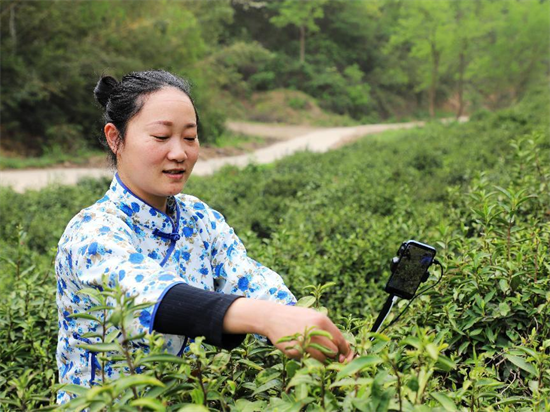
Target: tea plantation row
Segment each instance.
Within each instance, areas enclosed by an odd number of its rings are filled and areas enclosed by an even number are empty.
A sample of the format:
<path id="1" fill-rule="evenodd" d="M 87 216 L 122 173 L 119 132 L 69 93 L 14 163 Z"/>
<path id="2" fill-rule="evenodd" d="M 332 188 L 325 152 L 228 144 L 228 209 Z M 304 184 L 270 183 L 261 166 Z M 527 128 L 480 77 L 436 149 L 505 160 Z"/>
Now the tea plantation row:
<path id="1" fill-rule="evenodd" d="M 195 342 L 188 357 L 178 358 L 161 353 L 161 337 L 152 334 L 150 354 L 136 354 L 131 361 L 146 371 L 90 389 L 75 387 L 68 388 L 79 396 L 68 410 L 245 411 L 405 411 L 550 410 L 550 220 L 548 102 L 546 94 L 534 94 L 515 107 L 498 113 L 477 113 L 468 124 L 430 125 L 424 128 L 369 137 L 347 147 L 321 155 L 302 153 L 268 166 L 249 166 L 243 171 L 227 168 L 210 178 L 193 178 L 186 189 L 223 213 L 242 238 L 251 256 L 280 273 L 298 297 L 303 297 L 301 304 L 324 310 L 343 328 L 359 357 L 347 365 L 321 364 L 313 359 L 291 360 L 250 337 L 245 344 L 229 353 Z M 74 187 L 53 187 L 21 195 L 5 188 L 0 191 L 1 268 L 0 273 L 0 407 L 4 410 L 30 410 L 54 407 L 57 372 L 55 365 L 57 322 L 53 265 L 56 243 L 70 217 L 102 196 L 110 182 L 89 180 Z M 368 332 L 385 298 L 383 286 L 389 274 L 389 261 L 402 241 L 412 238 L 434 245 L 446 271 L 441 283 L 416 300 L 396 325 L 375 336 Z M 117 289 L 104 291 L 97 299 L 119 296 L 120 305 L 111 313 L 132 313 L 132 303 Z M 99 359 L 126 352 L 129 342 L 111 341 L 110 352 L 100 353 Z M 104 324 L 120 326 L 125 316 L 115 316 Z M 309 332 L 300 337 L 302 351 L 309 343 Z M 440 273 L 434 268 L 428 284 L 435 282 Z M 407 302 L 399 302 L 393 314 L 403 309 Z"/>

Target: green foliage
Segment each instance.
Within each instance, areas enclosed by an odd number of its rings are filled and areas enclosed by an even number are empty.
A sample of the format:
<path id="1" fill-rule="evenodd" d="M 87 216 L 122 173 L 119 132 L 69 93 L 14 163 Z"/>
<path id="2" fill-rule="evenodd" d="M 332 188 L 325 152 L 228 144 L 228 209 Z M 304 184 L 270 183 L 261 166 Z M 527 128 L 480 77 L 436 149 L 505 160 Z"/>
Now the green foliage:
<path id="1" fill-rule="evenodd" d="M 326 2 L 278 2 L 277 7 L 255 2 L 235 2 L 235 20 L 229 28 L 231 35 L 244 40 L 261 40 L 262 45 L 276 56 L 260 71 L 261 89 L 292 88 L 306 92 L 318 100 L 323 108 L 340 113 L 346 113 L 358 120 L 405 116 L 429 107 L 431 117 L 443 104 L 461 115 L 470 108 L 505 106 L 524 97 L 526 91 L 540 82 L 546 83 L 548 60 L 547 32 L 550 25 L 548 2 L 532 0 L 513 2 L 497 2 L 486 0 L 471 2 L 437 1 L 358 1 L 333 0 Z M 366 100 L 348 100 L 346 69 L 354 65 L 363 73 L 361 94 Z M 308 34 L 307 41 L 294 30 L 288 30 L 307 20 L 313 23 L 316 32 Z M 296 60 L 298 42 L 307 42 L 307 52 L 303 59 Z M 306 8 L 322 7 L 323 17 L 317 16 Z M 506 47 L 511 38 L 515 39 L 513 47 Z"/>
<path id="2" fill-rule="evenodd" d="M 110 183 L 106 180 L 98 180 L 90 179 L 82 181 L 77 187 L 52 186 L 40 191 L 27 191 L 24 195 L 16 193 L 12 190 L 4 187 L 0 188 L 0 234 L 1 239 L 9 240 L 19 224 L 29 234 L 28 245 L 31 249 L 41 253 L 46 252 L 55 246 L 69 220 L 84 207 L 89 205 L 96 199 L 102 196 L 108 188 Z"/>
<path id="3" fill-rule="evenodd" d="M 106 152 L 95 149 L 90 149 L 82 147 L 71 153 L 66 151 L 60 146 L 55 145 L 47 147 L 42 156 L 38 157 L 0 156 L 0 170 L 9 169 L 39 168 L 68 163 L 72 164 L 85 165 L 91 158 L 98 159 L 96 158 L 106 159 Z"/>
<path id="4" fill-rule="evenodd" d="M 263 138 L 258 136 L 238 134 L 230 131 L 225 131 L 222 135 L 218 136 L 215 141 L 215 147 L 220 148 L 231 147 L 238 148 L 242 148 L 251 143 L 256 143 L 260 144 L 264 142 Z"/>
<path id="5" fill-rule="evenodd" d="M 405 46 L 408 50 L 408 64 L 412 62 L 416 70 L 412 72 L 416 91 L 429 90 L 430 115 L 434 117 L 435 105 L 435 95 L 439 80 L 441 70 L 447 59 L 444 53 L 448 48 L 449 39 L 444 38 L 449 32 L 448 26 L 451 16 L 450 2 L 434 1 L 425 1 L 421 2 L 411 2 L 404 4 L 397 28 L 389 40 L 388 45 L 389 52 L 394 53 L 396 48 Z"/>
<path id="6" fill-rule="evenodd" d="M 317 0 L 304 3 L 295 2 L 291 0 L 286 0 L 277 5 L 278 16 L 271 18 L 271 22 L 278 27 L 285 27 L 289 25 L 293 25 L 296 27 L 305 27 L 308 31 L 313 32 L 318 31 L 319 27 L 315 24 L 315 20 L 323 17 L 323 9 L 322 7 L 326 0 Z"/>
<path id="7" fill-rule="evenodd" d="M 478 12 L 488 28 L 482 41 L 476 42 L 476 54 L 467 72 L 472 84 L 482 95 L 491 108 L 504 107 L 508 101 L 516 101 L 524 97 L 533 85 L 542 79 L 546 81 L 548 73 L 548 49 L 550 45 L 550 39 L 544 34 L 548 32 L 550 20 L 550 6 L 549 2 L 521 1 L 519 2 L 487 2 Z M 513 42 L 506 41 L 513 38 Z"/>
<path id="8" fill-rule="evenodd" d="M 72 5 L 58 0 L 46 2 L 2 2 L 2 9 L 2 110 L 7 121 L 2 123 L 3 147 L 27 154 L 40 154 L 45 148 L 57 145 L 70 152 L 83 145 L 89 146 L 98 145 L 95 136 L 102 132 L 98 124 L 102 114 L 94 102 L 92 92 L 100 74 L 105 73 L 118 77 L 130 71 L 161 68 L 186 76 L 193 72 L 195 64 L 205 55 L 206 45 L 196 17 L 183 3 L 163 1 L 153 10 L 147 2 L 134 3 L 118 2 L 79 2 Z M 209 108 L 204 95 L 201 107 L 207 119 Z M 216 27 L 214 13 L 205 13 L 213 18 L 209 26 Z M 222 15 L 217 18 L 228 19 Z"/>
<path id="9" fill-rule="evenodd" d="M 246 97 L 254 88 L 263 74 L 259 71 L 263 66 L 273 58 L 273 54 L 264 48 L 258 43 L 235 42 L 211 55 L 204 63 L 209 66 L 215 67 L 218 84 L 220 88 L 232 92 L 232 97 Z"/>
<path id="10" fill-rule="evenodd" d="M 28 235 L 20 226 L 15 228 L 10 235 L 2 238 L 0 261 L 0 292 L 2 296 L 0 303 L 0 339 L 2 350 L 0 361 L 0 410 L 32 410 L 38 407 L 55 403 L 55 394 L 51 389 L 57 380 L 57 369 L 55 363 L 55 355 L 57 328 L 55 299 L 51 299 L 55 292 L 54 283 L 53 262 L 55 250 L 49 250 L 48 253 L 40 254 L 30 249 L 28 243 Z"/>
<path id="11" fill-rule="evenodd" d="M 134 297 L 129 297 L 118 287 L 112 288 L 104 284 L 102 291 L 87 289 L 81 291 L 98 303 L 88 311 L 74 316 L 96 317 L 99 327 L 101 342 L 91 345 L 81 344 L 83 348 L 97 353 L 101 364 L 109 362 L 125 370 L 125 376 L 112 380 L 102 377 L 101 384 L 90 389 L 71 384 L 61 387 L 75 397 L 62 410 L 78 411 L 88 408 L 96 410 L 107 408 L 111 411 L 148 409 L 162 411 L 191 409 L 191 405 L 202 405 L 206 410 L 299 410 L 307 405 L 307 410 L 334 411 L 351 408 L 362 410 L 386 410 L 399 404 L 410 410 L 417 404 L 436 404 L 424 394 L 439 384 L 438 380 L 430 380 L 431 375 L 440 371 L 451 372 L 456 364 L 442 353 L 447 346 L 442 340 L 443 334 L 433 335 L 422 329 L 415 329 L 413 336 L 393 345 L 385 335 L 370 335 L 367 324 L 357 320 L 348 324 L 357 330 L 355 337 L 348 332 L 353 341 L 358 357 L 346 365 L 335 363 L 324 365 L 308 356 L 305 349 L 312 347 L 322 351 L 327 350 L 310 341 L 312 337 L 326 332 L 311 330 L 280 340 L 285 341 L 296 340 L 295 348 L 304 355 L 299 362 L 284 358 L 279 351 L 249 339 L 242 347 L 228 353 L 202 344 L 202 337 L 189 344 L 189 354 L 182 358 L 164 353 L 162 347 L 162 338 L 155 334 L 148 336 L 149 351 L 129 351 L 132 341 L 140 340 L 144 336 L 129 336 L 127 332 L 134 317 L 144 306 L 133 304 Z M 444 393 L 436 393 L 435 399 L 440 403 L 455 405 Z"/>
<path id="12" fill-rule="evenodd" d="M 328 0 L 313 0 L 306 2 L 298 2 L 291 0 L 285 0 L 273 5 L 277 11 L 277 15 L 271 18 L 270 22 L 276 26 L 282 28 L 292 25 L 299 29 L 300 49 L 300 63 L 304 63 L 305 59 L 305 43 L 307 34 L 316 32 L 320 29 L 314 21 L 323 17 L 324 13 L 323 6 Z"/>
<path id="13" fill-rule="evenodd" d="M 289 89 L 305 93 L 323 109 L 364 122 L 377 122 L 381 119 L 400 118 L 427 112 L 434 118 L 438 110 L 463 114 L 487 107 L 502 108 L 523 99 L 530 90 L 548 82 L 549 40 L 547 35 L 550 25 L 549 2 L 536 0 L 506 1 L 479 0 L 475 1 L 428 0 L 420 1 L 377 0 L 365 1 L 334 0 L 278 1 L 237 0 L 130 2 L 89 1 L 72 4 L 62 0 L 42 1 L 4 0 L 0 7 L 2 114 L 2 150 L 34 157 L 56 148 L 73 155 L 83 148 L 99 148 L 101 110 L 94 103 L 91 93 L 101 73 L 119 76 L 130 71 L 162 68 L 191 79 L 202 121 L 201 140 L 212 143 L 224 132 L 224 122 L 228 116 L 247 119 L 258 93 Z M 299 102 L 292 100 L 284 109 L 301 107 Z M 303 122 L 316 123 L 306 117 Z"/>
<path id="14" fill-rule="evenodd" d="M 341 115 L 325 112 L 320 108 L 318 101 L 305 93 L 296 90 L 276 89 L 261 93 L 256 93 L 252 96 L 250 105 L 246 106 L 246 118 L 253 121 L 268 122 L 291 124 L 308 124 L 328 127 L 353 125 L 358 123 L 346 115 Z"/>
<path id="15" fill-rule="evenodd" d="M 118 336 L 140 308 L 116 286 L 85 290 L 102 308 L 84 315 L 98 317 L 100 343 L 89 347 L 102 362 L 117 361 L 127 376 L 88 389 L 72 385 L 66 388 L 77 396 L 67 410 L 96 409 L 141 411 L 214 410 L 237 411 L 425 411 L 546 411 L 550 406 L 550 292 L 550 230 L 548 210 L 550 194 L 548 95 L 534 93 L 517 107 L 496 113 L 483 113 L 467 124 L 429 124 L 424 128 L 368 137 L 352 145 L 321 155 L 303 152 L 269 166 L 249 166 L 241 172 L 229 167 L 212 177 L 192 180 L 188 190 L 225 214 L 247 246 L 251 256 L 282 274 L 303 305 L 328 313 L 342 329 L 358 356 L 350 364 L 321 363 L 306 357 L 296 362 L 251 337 L 241 346 L 229 353 L 204 345 L 199 337 L 190 347 L 190 354 L 180 358 L 163 353 L 161 336 Z M 54 187 L 21 195 L 3 188 L 0 204 L 2 260 L 0 291 L 5 298 L 0 303 L 0 403 L 5 410 L 36 408 L 51 405 L 55 397 L 52 387 L 57 375 L 54 356 L 57 323 L 53 298 L 55 284 L 52 271 L 53 247 L 69 218 L 101 196 L 107 188 L 108 181 L 87 181 L 76 187 Z M 439 285 L 418 298 L 395 326 L 375 335 L 369 331 L 385 297 L 382 288 L 389 274 L 389 259 L 403 239 L 414 238 L 436 245 L 446 273 Z M 148 339 L 150 350 L 131 353 L 126 348 L 134 338 Z M 296 337 L 299 350 L 304 351 L 317 331 L 308 330 Z M 402 300 L 388 320 L 405 308 Z M 430 284 L 441 275 L 433 269 Z"/>

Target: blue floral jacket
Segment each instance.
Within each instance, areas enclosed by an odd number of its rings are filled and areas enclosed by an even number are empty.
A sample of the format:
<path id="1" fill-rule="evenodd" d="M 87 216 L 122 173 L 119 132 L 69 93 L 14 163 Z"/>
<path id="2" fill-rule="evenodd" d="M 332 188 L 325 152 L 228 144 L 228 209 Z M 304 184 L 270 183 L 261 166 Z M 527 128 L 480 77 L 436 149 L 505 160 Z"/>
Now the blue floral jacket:
<path id="1" fill-rule="evenodd" d="M 176 284 L 183 283 L 208 290 L 289 304 L 295 303 L 295 299 L 278 274 L 248 257 L 242 243 L 221 215 L 193 196 L 182 194 L 169 198 L 173 218 L 151 206 L 132 193 L 116 174 L 105 196 L 76 215 L 69 223 L 59 242 L 56 265 L 59 330 L 57 357 L 60 382 L 89 386 L 100 378 L 98 361 L 93 354 L 75 345 L 82 342 L 93 343 L 100 340 L 81 337 L 86 333 L 99 332 L 100 326 L 92 320 L 70 318 L 71 314 L 83 312 L 95 304 L 85 295 L 77 294 L 83 287 L 99 288 L 103 276 L 107 276 L 110 284 L 119 283 L 129 294 L 137 296 L 136 303 L 153 302 L 157 304 L 141 311 L 134 322 L 132 334 L 151 331 L 157 307 L 168 290 Z M 186 337 L 176 335 L 164 335 L 166 350 L 173 354 L 182 354 Z M 57 403 L 65 403 L 70 397 L 65 391 L 59 391 Z M 116 370 L 106 366 L 105 373 L 110 379 L 116 378 Z"/>

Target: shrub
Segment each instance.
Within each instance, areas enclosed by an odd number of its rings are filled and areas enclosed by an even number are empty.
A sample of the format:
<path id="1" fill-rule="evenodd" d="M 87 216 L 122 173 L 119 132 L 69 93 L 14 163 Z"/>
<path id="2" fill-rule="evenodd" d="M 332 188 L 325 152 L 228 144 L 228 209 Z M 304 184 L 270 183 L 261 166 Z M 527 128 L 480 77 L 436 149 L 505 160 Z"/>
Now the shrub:
<path id="1" fill-rule="evenodd" d="M 245 344 L 229 353 L 196 342 L 190 346 L 191 355 L 176 359 L 160 352 L 161 337 L 150 335 L 150 352 L 137 353 L 131 362 L 147 365 L 144 373 L 90 388 L 68 387 L 79 396 L 68 408 L 74 410 L 86 407 L 113 410 L 218 410 L 235 411 L 274 410 L 340 411 L 503 410 L 542 411 L 550 408 L 550 338 L 550 265 L 547 259 L 550 245 L 550 180 L 547 105 L 545 100 L 512 109 L 513 116 L 503 113 L 466 124 L 438 125 L 366 138 L 350 146 L 321 155 L 303 152 L 269 166 L 252 165 L 241 171 L 229 167 L 212 177 L 192 180 L 187 189 L 224 214 L 248 247 L 251 256 L 280 273 L 303 304 L 327 312 L 343 329 L 359 357 L 347 365 L 332 363 L 323 365 L 311 359 L 288 360 L 271 347 L 249 338 Z M 109 182 L 102 180 L 65 188 L 54 187 L 21 195 L 2 188 L 0 211 L 2 244 L 0 323 L 0 402 L 8 409 L 29 409 L 50 405 L 54 399 L 56 318 L 53 300 L 52 248 L 65 224 L 77 211 L 101 197 Z M 446 272 L 440 284 L 417 299 L 397 324 L 374 336 L 368 331 L 385 297 L 381 290 L 389 274 L 389 260 L 402 240 L 413 238 L 435 245 Z M 112 310 L 132 311 L 132 300 L 120 299 Z M 111 342 L 114 356 L 124 352 L 124 340 Z M 307 345 L 311 330 L 300 336 L 302 351 Z M 399 301 L 390 320 L 406 306 Z M 435 282 L 439 275 L 434 269 L 429 282 Z M 121 294 L 114 288 L 103 293 Z M 510 120 L 493 122 L 498 117 Z"/>

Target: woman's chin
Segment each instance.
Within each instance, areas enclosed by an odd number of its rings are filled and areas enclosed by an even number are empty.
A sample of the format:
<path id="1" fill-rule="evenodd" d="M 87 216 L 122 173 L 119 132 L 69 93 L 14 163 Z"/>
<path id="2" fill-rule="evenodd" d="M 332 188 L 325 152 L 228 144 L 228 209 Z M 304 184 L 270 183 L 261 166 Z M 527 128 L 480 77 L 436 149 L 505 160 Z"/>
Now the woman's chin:
<path id="1" fill-rule="evenodd" d="M 167 185 L 165 186 L 165 190 L 166 196 L 172 196 L 181 193 L 185 185 L 186 181 L 186 179 L 181 181 L 171 182 Z"/>

